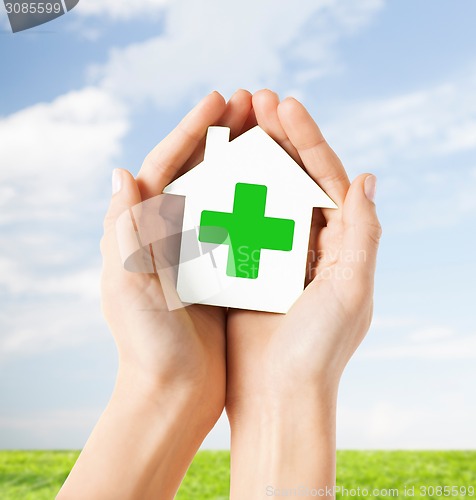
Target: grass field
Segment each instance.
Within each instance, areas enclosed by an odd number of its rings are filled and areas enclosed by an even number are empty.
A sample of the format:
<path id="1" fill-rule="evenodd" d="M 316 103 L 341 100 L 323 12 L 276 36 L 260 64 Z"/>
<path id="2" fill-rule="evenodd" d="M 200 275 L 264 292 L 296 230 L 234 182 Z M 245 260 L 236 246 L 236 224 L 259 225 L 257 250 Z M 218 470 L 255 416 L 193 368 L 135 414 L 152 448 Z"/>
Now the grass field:
<path id="1" fill-rule="evenodd" d="M 420 486 L 472 486 L 476 489 L 476 451 L 461 452 L 443 451 L 338 451 L 337 485 L 349 491 L 338 494 L 336 498 L 370 498 L 405 497 L 405 487 L 415 486 L 415 498 L 445 498 L 444 491 L 438 492 L 429 488 L 426 495 L 421 495 Z M 6 452 L 0 452 L 0 500 L 34 500 L 53 499 L 69 471 L 79 452 L 42 452 Z M 224 451 L 203 451 L 198 454 L 191 467 L 177 496 L 180 500 L 228 499 L 229 471 L 229 453 Z M 447 498 L 476 500 L 476 493 L 464 495 L 459 492 L 447 490 Z M 350 490 L 360 488 L 361 494 Z M 364 489 L 368 489 L 368 495 L 362 494 Z M 287 492 L 281 491 L 281 498 Z M 280 485 L 271 485 L 276 489 Z"/>

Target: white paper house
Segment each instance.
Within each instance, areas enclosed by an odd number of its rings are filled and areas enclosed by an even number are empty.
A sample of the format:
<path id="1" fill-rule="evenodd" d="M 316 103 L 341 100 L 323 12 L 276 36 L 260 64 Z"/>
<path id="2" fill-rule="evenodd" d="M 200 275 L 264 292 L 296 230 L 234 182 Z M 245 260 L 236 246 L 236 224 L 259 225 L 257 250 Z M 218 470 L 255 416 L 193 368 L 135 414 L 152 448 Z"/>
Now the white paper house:
<path id="1" fill-rule="evenodd" d="M 229 142 L 230 129 L 223 127 L 210 127 L 208 131 L 204 161 L 166 187 L 164 193 L 186 196 L 182 231 L 197 228 L 197 238 L 205 245 L 214 243 L 213 250 L 207 257 L 185 261 L 181 256 L 187 252 L 182 243 L 176 290 L 183 303 L 197 303 L 229 307 L 283 313 L 287 312 L 304 288 L 308 247 L 313 207 L 338 208 L 335 204 L 293 159 L 258 126 Z M 224 242 L 216 247 L 217 238 Z"/>

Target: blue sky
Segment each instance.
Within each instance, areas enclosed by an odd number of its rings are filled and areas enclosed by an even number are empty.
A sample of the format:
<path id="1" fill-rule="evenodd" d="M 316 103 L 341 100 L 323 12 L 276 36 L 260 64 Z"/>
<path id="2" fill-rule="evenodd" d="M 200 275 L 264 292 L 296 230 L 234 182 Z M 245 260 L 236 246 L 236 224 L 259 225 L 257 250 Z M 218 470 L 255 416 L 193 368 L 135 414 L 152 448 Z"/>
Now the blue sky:
<path id="1" fill-rule="evenodd" d="M 309 0 L 291 5 L 272 1 L 235 3 L 158 0 L 82 0 L 72 12 L 48 24 L 23 33 L 9 34 L 6 13 L 0 12 L 0 448 L 81 448 L 110 394 L 116 365 L 115 348 L 100 314 L 98 284 L 100 261 L 98 246 L 103 214 L 110 195 L 110 173 L 115 166 L 137 172 L 144 156 L 204 94 L 216 88 L 227 97 L 239 86 L 253 91 L 265 87 L 300 98 L 306 104 L 353 177 L 363 171 L 373 171 L 379 178 L 377 205 L 384 230 L 377 274 L 375 320 L 368 336 L 343 377 L 339 399 L 338 445 L 342 448 L 475 448 L 476 444 L 474 387 L 476 380 L 476 326 L 474 304 L 476 293 L 476 42 L 474 2 L 351 0 Z M 226 420 L 221 420 L 204 445 L 213 448 L 228 447 Z"/>

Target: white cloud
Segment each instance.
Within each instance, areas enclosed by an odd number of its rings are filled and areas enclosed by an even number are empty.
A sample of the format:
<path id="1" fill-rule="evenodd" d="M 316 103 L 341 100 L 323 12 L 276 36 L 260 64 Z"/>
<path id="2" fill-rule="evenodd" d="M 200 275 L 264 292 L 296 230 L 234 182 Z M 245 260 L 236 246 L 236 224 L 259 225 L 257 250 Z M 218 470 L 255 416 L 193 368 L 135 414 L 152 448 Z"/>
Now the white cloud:
<path id="1" fill-rule="evenodd" d="M 34 262 L 22 262 L 17 259 L 10 258 L 8 259 L 0 255 L 0 288 L 12 298 L 26 294 L 30 296 L 42 297 L 46 296 L 59 297 L 70 296 L 75 298 L 97 300 L 99 299 L 99 290 L 100 268 L 93 266 L 89 268 L 81 269 L 74 268 L 70 271 L 65 272 L 63 267 L 61 274 L 55 276 L 52 273 L 45 277 L 34 255 L 29 258 Z"/>
<path id="2" fill-rule="evenodd" d="M 398 316 L 386 316 L 376 315 L 372 321 L 372 329 L 392 329 L 406 327 L 410 326 L 414 326 L 416 321 L 417 321 L 415 317 L 411 316 L 406 317 Z"/>
<path id="3" fill-rule="evenodd" d="M 410 231 L 414 233 L 421 230 L 438 227 L 452 227 L 470 224 L 476 212 L 476 181 L 463 163 L 459 164 L 450 155 L 446 157 L 448 162 L 444 169 L 440 169 L 440 182 L 436 185 L 428 181 L 426 177 L 419 172 L 414 172 L 406 175 L 407 170 L 402 167 L 400 172 L 401 180 L 412 178 L 412 191 L 408 185 L 396 190 L 392 193 L 381 193 L 382 197 L 386 195 L 395 200 L 407 200 L 402 207 L 396 227 L 404 231 Z M 421 159 L 422 164 L 428 162 L 428 159 Z M 437 166 L 429 167 L 438 170 Z"/>
<path id="4" fill-rule="evenodd" d="M 333 68 L 337 41 L 361 28 L 383 4 L 382 0 L 367 0 L 358 4 L 349 0 L 304 0 L 299 9 L 269 0 L 257 3 L 247 0 L 231 12 L 229 6 L 209 0 L 204 2 L 155 0 L 139 0 L 135 2 L 108 0 L 100 2 L 82 0 L 74 11 L 81 15 L 125 19 L 164 13 L 166 22 L 163 35 L 113 52 L 108 63 L 97 70 L 96 85 L 62 95 L 50 103 L 40 103 L 0 119 L 0 164 L 5 167 L 0 172 L 0 222 L 12 231 L 2 238 L 0 256 L 0 287 L 10 298 L 33 297 L 41 306 L 41 311 L 32 306 L 27 315 L 13 322 L 2 318 L 2 347 L 11 354 L 74 345 L 79 337 L 63 335 L 64 331 L 76 331 L 75 323 L 82 324 L 86 311 L 97 299 L 97 268 L 95 259 L 73 235 L 92 215 L 97 219 L 102 215 L 98 209 L 106 202 L 99 186 L 103 186 L 121 152 L 121 144 L 129 125 L 128 116 L 137 101 L 150 100 L 163 107 L 185 100 L 192 100 L 205 89 L 215 85 L 227 93 L 239 85 L 254 88 L 278 82 L 284 76 L 287 59 L 298 57 L 306 65 L 303 74 L 296 74 L 296 79 L 319 77 Z M 74 297 L 78 302 L 77 311 L 68 303 L 62 306 L 61 316 L 66 320 L 55 328 L 43 327 L 55 313 L 58 296 Z M 8 305 L 9 317 L 18 316 L 11 311 L 18 305 Z M 21 223 L 23 229 L 14 229 Z"/>
<path id="5" fill-rule="evenodd" d="M 102 409 L 98 408 L 74 408 L 66 410 L 62 409 L 36 412 L 23 415 L 4 416 L 0 417 L 0 441 L 3 449 L 31 449 L 34 442 L 36 449 L 51 449 L 51 443 L 55 443 L 56 449 L 79 449 L 83 447 L 88 437 L 101 413 Z"/>
<path id="6" fill-rule="evenodd" d="M 439 394 L 431 398 L 427 395 L 426 400 L 416 404 L 412 404 L 402 401 L 383 399 L 366 408 L 359 408 L 343 404 L 339 405 L 337 424 L 337 444 L 339 448 L 364 449 L 470 449 L 476 447 L 476 433 L 468 433 L 468 429 L 473 429 L 476 416 L 476 407 L 469 401 L 468 394 L 461 393 L 451 395 Z"/>
<path id="7" fill-rule="evenodd" d="M 96 345 L 107 338 L 107 329 L 104 321 L 101 316 L 99 302 L 98 300 L 88 300 L 80 298 L 54 297 L 52 301 L 47 297 L 46 299 L 24 300 L 11 304 L 0 315 L 0 357 L 11 360 L 17 357 L 32 356 L 60 349 L 71 349 L 92 342 Z"/>
<path id="8" fill-rule="evenodd" d="M 110 172 L 121 151 L 121 141 L 129 127 L 123 106 L 104 91 L 91 87 L 63 95 L 50 103 L 38 104 L 22 110 L 0 120 L 0 135 L 2 142 L 0 153 L 0 181 L 8 199 L 3 200 L 0 222 L 7 223 L 20 220 L 47 219 L 63 219 L 71 213 L 76 213 L 89 201 L 97 186 Z"/>
<path id="9" fill-rule="evenodd" d="M 337 145 L 342 157 L 355 167 L 380 169 L 413 160 L 457 153 L 476 149 L 476 101 L 474 97 L 474 89 L 476 82 L 476 71 L 469 74 L 464 74 L 449 82 L 426 89 L 384 99 L 367 101 L 348 106 L 336 115 L 335 120 L 326 127 L 331 142 Z"/>
<path id="10" fill-rule="evenodd" d="M 420 90 L 383 99 L 370 100 L 346 105 L 345 109 L 336 110 L 334 120 L 322 126 L 329 141 L 335 147 L 352 178 L 363 171 L 373 171 L 381 178 L 379 182 L 377 203 L 385 204 L 387 218 L 383 221 L 387 231 L 414 232 L 436 227 L 452 227 L 467 223 L 467 218 L 476 215 L 476 179 L 472 173 L 476 148 L 476 101 L 473 96 L 476 83 L 476 71 L 472 69 L 458 75 L 454 75 L 445 82 Z"/>
<path id="11" fill-rule="evenodd" d="M 3 312 L 0 317 L 0 352 L 11 357 L 75 346 L 85 342 L 98 342 L 94 333 L 105 329 L 99 310 L 99 294 L 98 241 L 93 244 L 79 234 L 100 228 L 104 208 L 108 201 L 110 174 L 121 152 L 121 142 L 128 130 L 128 117 L 122 104 L 99 88 L 89 87 L 60 96 L 50 103 L 40 103 L 0 119 L 0 166 L 1 201 L 0 222 L 3 226 L 0 241 L 0 292 L 9 299 L 2 304 Z"/>
<path id="12" fill-rule="evenodd" d="M 366 347 L 364 344 L 358 355 L 364 358 L 381 359 L 410 359 L 453 360 L 476 359 L 476 334 L 468 334 L 464 335 L 458 334 L 452 329 L 444 326 L 428 326 L 430 327 L 420 328 L 402 337 L 401 341 L 397 344 L 387 345 L 383 347 Z"/>
<path id="13" fill-rule="evenodd" d="M 107 16 L 114 19 L 124 19 L 139 18 L 161 12 L 170 2 L 170 0 L 103 0 L 99 1 L 95 0 L 81 0 L 74 11 L 85 16 Z"/>
<path id="14" fill-rule="evenodd" d="M 74 237 L 74 230 L 85 217 L 82 211 L 91 206 L 96 220 L 100 218 L 98 207 L 108 201 L 100 191 L 121 153 L 121 146 L 129 125 L 128 114 L 137 103 L 145 101 L 164 107 L 191 100 L 216 86 L 227 95 L 237 87 L 303 88 L 303 84 L 339 69 L 338 42 L 364 27 L 382 6 L 382 1 L 305 0 L 296 8 L 283 2 L 246 0 L 239 5 L 214 2 L 170 1 L 81 0 L 75 12 L 85 17 L 92 16 L 125 19 L 165 15 L 165 32 L 160 36 L 113 52 L 107 65 L 96 69 L 95 86 L 68 93 L 49 103 L 34 106 L 0 119 L 0 221 L 12 230 L 0 237 L 0 287 L 10 300 L 3 302 L 0 317 L 0 353 L 6 358 L 37 356 L 49 351 L 76 348 L 87 342 L 96 343 L 107 334 L 97 299 L 97 263 L 84 236 Z M 354 105 L 337 115 L 330 127 L 331 142 L 356 166 L 386 167 L 399 162 L 469 151 L 475 147 L 475 126 L 474 79 L 460 80 L 418 92 Z M 383 400 L 364 410 L 343 406 L 340 411 L 340 444 L 349 447 L 415 447 L 476 446 L 467 440 L 467 430 L 472 428 L 476 413 L 461 397 L 453 401 L 454 413 L 437 412 L 424 402 L 414 409 L 396 400 Z M 409 331 L 408 335 L 388 348 L 365 345 L 359 353 L 359 358 L 392 359 L 472 360 L 476 351 L 476 335 L 459 335 L 446 328 L 430 326 Z M 58 447 L 57 427 L 64 426 L 65 446 L 71 447 L 70 430 L 86 419 L 91 426 L 96 416 L 94 411 L 90 416 L 71 412 L 0 421 L 0 428 L 18 432 L 11 442 Z M 460 181 L 466 191 L 452 189 L 453 202 L 468 212 L 475 209 L 476 170 L 471 171 L 473 182 Z M 228 424 L 223 417 L 204 446 L 215 447 L 228 443 Z M 406 328 L 415 326 L 411 317 L 401 320 L 382 318 L 374 323 L 374 327 Z M 442 436 L 439 432 L 450 421 L 457 429 L 453 436 Z M 435 185 L 447 186 L 447 174 L 427 179 Z M 391 187 L 407 185 L 406 179 L 397 179 Z"/>
<path id="15" fill-rule="evenodd" d="M 0 427 L 6 427 L 12 429 L 27 430 L 34 426 L 40 431 L 54 431 L 54 429 L 72 426 L 82 426 L 86 421 L 91 425 L 100 415 L 99 409 L 79 410 L 74 411 L 68 410 L 56 410 L 49 412 L 44 412 L 35 416 L 35 418 L 19 417 L 0 417 Z"/>
<path id="16" fill-rule="evenodd" d="M 412 342 L 424 342 L 443 339 L 454 336 L 456 334 L 455 331 L 448 327 L 444 326 L 432 326 L 430 327 L 426 327 L 415 331 L 411 333 L 408 337 Z"/>
<path id="17" fill-rule="evenodd" d="M 138 102 L 149 99 L 161 107 L 173 105 L 184 99 L 193 98 L 214 87 L 228 95 L 239 86 L 253 90 L 265 86 L 290 86 L 305 75 L 315 77 L 328 73 L 335 67 L 335 47 L 338 40 L 353 33 L 368 22 L 383 5 L 382 0 L 369 0 L 357 3 L 349 0 L 303 0 L 297 9 L 284 2 L 243 0 L 237 9 L 231 10 L 228 4 L 219 4 L 212 0 L 201 2 L 182 0 L 171 3 L 167 9 L 165 30 L 162 35 L 114 52 L 105 66 L 95 68 L 92 72 L 104 87 L 127 101 Z M 299 70 L 286 67 L 289 60 L 300 61 Z"/>

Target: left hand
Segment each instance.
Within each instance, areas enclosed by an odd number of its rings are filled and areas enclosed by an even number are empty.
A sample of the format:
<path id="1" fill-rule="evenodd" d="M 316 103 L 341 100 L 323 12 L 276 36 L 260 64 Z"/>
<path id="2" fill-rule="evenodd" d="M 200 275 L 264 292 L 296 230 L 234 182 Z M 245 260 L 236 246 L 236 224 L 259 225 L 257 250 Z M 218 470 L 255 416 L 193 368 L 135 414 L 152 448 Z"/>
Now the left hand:
<path id="1" fill-rule="evenodd" d="M 173 498 L 184 475 L 199 446 L 223 411 L 226 385 L 225 341 L 226 312 L 223 308 L 195 305 L 173 311 L 167 310 L 161 281 L 156 274 L 142 274 L 125 271 L 119 255 L 116 228 L 117 218 L 125 211 L 144 200 L 162 193 L 163 188 L 180 173 L 199 163 L 208 126 L 217 124 L 231 127 L 232 134 L 239 135 L 251 112 L 251 94 L 239 90 L 226 105 L 222 96 L 215 92 L 204 98 L 199 105 L 186 116 L 175 130 L 148 155 L 136 179 L 126 170 L 117 170 L 113 183 L 114 193 L 104 223 L 104 234 L 101 244 L 103 259 L 102 288 L 102 308 L 119 352 L 119 369 L 113 395 L 57 498 L 115 499 L 119 498 L 142 499 Z"/>

